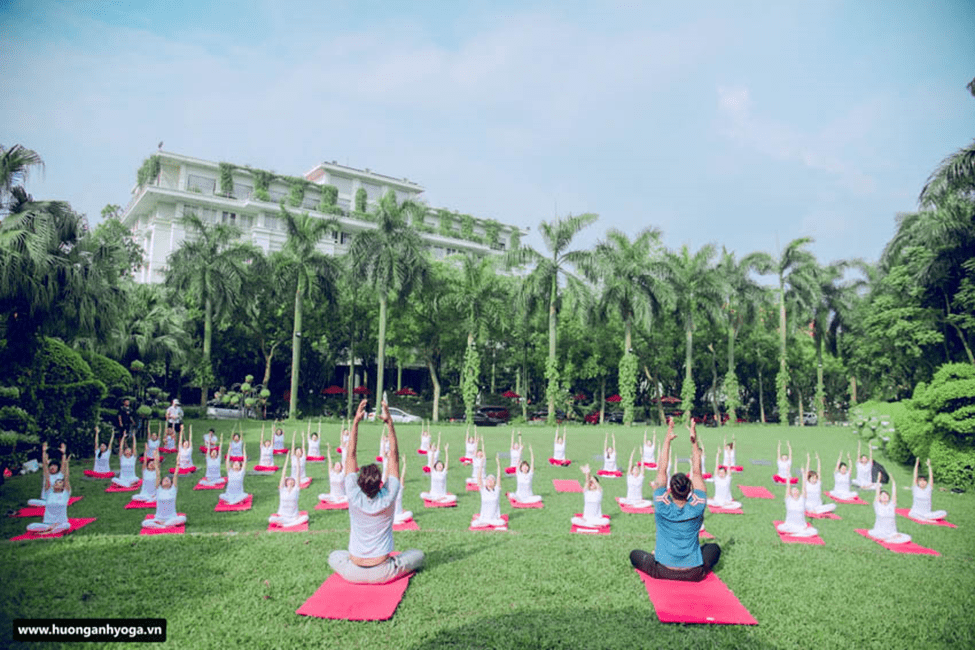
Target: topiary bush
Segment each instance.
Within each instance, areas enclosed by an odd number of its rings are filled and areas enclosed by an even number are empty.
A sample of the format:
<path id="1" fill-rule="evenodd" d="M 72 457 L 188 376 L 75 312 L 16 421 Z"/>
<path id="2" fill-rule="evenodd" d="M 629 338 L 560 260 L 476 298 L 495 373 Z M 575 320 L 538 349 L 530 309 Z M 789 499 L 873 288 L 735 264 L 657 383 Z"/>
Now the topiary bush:
<path id="1" fill-rule="evenodd" d="M 120 398 L 132 389 L 133 379 L 131 373 L 119 363 L 103 355 L 86 350 L 79 353 L 88 364 L 95 378 L 105 384 L 107 390 L 116 398 Z"/>

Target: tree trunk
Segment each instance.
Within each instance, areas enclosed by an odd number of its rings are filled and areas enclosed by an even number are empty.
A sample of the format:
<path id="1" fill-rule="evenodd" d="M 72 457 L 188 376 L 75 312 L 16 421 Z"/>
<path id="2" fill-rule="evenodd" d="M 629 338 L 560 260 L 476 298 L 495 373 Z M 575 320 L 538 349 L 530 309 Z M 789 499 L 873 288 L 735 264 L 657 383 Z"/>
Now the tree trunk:
<path id="1" fill-rule="evenodd" d="M 709 345 L 711 351 L 712 361 L 712 382 L 711 389 L 713 410 L 717 426 L 722 426 L 721 417 L 716 392 L 718 379 L 716 361 L 716 353 L 711 345 Z"/>
<path id="2" fill-rule="evenodd" d="M 548 367 L 554 369 L 556 365 L 557 337 L 557 311 L 556 307 L 557 299 L 557 274 L 554 274 L 550 293 L 549 316 L 549 352 L 548 356 L 549 362 Z M 546 376 L 546 388 L 548 407 L 547 423 L 551 424 L 555 423 L 555 392 L 552 388 L 555 381 L 553 378 Z"/>
<path id="3" fill-rule="evenodd" d="M 857 398 L 857 384 L 856 377 L 854 376 L 850 378 L 850 388 L 851 404 L 856 405 L 858 401 Z"/>
<path id="4" fill-rule="evenodd" d="M 376 397 L 376 409 L 378 413 L 381 409 L 381 405 L 384 379 L 385 351 L 385 342 L 387 323 L 387 306 L 388 298 L 385 292 L 381 290 L 380 297 L 379 332 L 377 366 Z"/>
<path id="5" fill-rule="evenodd" d="M 490 391 L 492 395 L 496 394 L 496 354 L 497 350 L 496 346 L 492 345 L 492 357 L 491 374 Z"/>
<path id="6" fill-rule="evenodd" d="M 428 357 L 427 364 L 433 386 L 433 394 L 432 417 L 432 422 L 439 422 L 439 405 L 441 388 L 437 374 L 433 362 Z"/>
<path id="7" fill-rule="evenodd" d="M 631 351 L 632 347 L 632 328 L 631 319 L 628 317 L 625 321 L 624 353 L 625 354 Z"/>
<path id="8" fill-rule="evenodd" d="M 780 323 L 780 371 L 785 377 L 786 369 L 786 344 L 787 340 L 786 333 L 786 312 L 784 300 L 784 280 L 780 274 Z"/>
<path id="9" fill-rule="evenodd" d="M 737 328 L 733 325 L 729 327 L 728 348 L 727 353 L 728 373 L 735 373 L 736 368 L 735 363 L 735 341 L 737 333 Z M 733 407 L 738 401 L 738 395 L 735 395 L 731 406 L 728 410 L 728 414 L 729 418 L 728 423 L 731 425 L 737 425 L 737 409 Z"/>
<path id="10" fill-rule="evenodd" d="M 272 345 L 269 352 L 264 353 L 265 359 L 265 369 L 262 384 L 265 388 L 268 388 L 271 376 L 272 362 L 273 356 L 280 342 L 279 340 Z M 264 347 L 262 346 L 262 352 Z"/>
<path id="11" fill-rule="evenodd" d="M 601 378 L 600 399 L 599 421 L 600 425 L 604 425 L 605 407 L 605 391 L 606 379 L 605 375 Z"/>
<path id="12" fill-rule="evenodd" d="M 350 354 L 349 361 L 349 373 L 347 383 L 347 418 L 351 419 L 353 414 L 353 395 L 355 371 L 354 335 L 354 324 L 350 334 L 350 343 L 349 350 Z"/>
<path id="13" fill-rule="evenodd" d="M 762 423 L 766 424 L 766 417 L 764 407 L 764 395 L 763 378 L 761 366 L 761 358 L 759 355 L 757 366 L 759 385 L 759 395 L 760 417 Z"/>
<path id="14" fill-rule="evenodd" d="M 653 393 L 657 394 L 657 404 L 659 421 L 660 425 L 666 424 L 666 416 L 663 407 L 662 398 L 663 396 L 660 391 L 658 383 L 653 376 L 646 365 L 644 365 L 644 371 L 653 388 Z"/>
<path id="15" fill-rule="evenodd" d="M 822 346 L 822 336 L 816 338 L 817 364 L 817 378 L 816 401 L 817 419 L 820 424 L 825 423 L 825 401 L 824 386 L 823 369 Z"/>
<path id="16" fill-rule="evenodd" d="M 402 364 L 399 357 L 396 358 L 397 372 L 397 391 L 402 390 Z"/>
<path id="17" fill-rule="evenodd" d="M 796 390 L 798 401 L 798 427 L 804 427 L 804 421 L 803 414 L 804 416 L 803 399 L 801 389 L 796 385 Z"/>
<path id="18" fill-rule="evenodd" d="M 201 375 L 206 378 L 201 383 L 201 408 L 206 412 L 208 397 L 208 379 L 212 374 L 211 356 L 212 336 L 212 327 L 213 313 L 212 302 L 208 296 L 205 300 L 204 321 L 203 358 L 204 371 Z"/>
<path id="19" fill-rule="evenodd" d="M 305 288 L 305 279 L 303 274 L 299 275 L 295 297 L 295 308 L 293 334 L 293 342 L 289 413 L 289 419 L 296 419 L 300 364 L 301 338 L 303 299 L 303 295 Z"/>

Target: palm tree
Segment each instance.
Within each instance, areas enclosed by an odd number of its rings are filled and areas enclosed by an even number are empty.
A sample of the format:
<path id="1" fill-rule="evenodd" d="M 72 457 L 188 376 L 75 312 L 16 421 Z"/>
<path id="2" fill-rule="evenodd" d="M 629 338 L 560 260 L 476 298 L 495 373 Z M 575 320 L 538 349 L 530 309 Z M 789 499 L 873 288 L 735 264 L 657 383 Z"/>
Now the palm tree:
<path id="1" fill-rule="evenodd" d="M 479 385 L 478 378 L 480 367 L 479 354 L 476 347 L 476 341 L 487 328 L 485 315 L 498 315 L 501 310 L 497 308 L 498 294 L 495 290 L 496 282 L 495 259 L 490 257 L 478 258 L 470 253 L 461 257 L 460 280 L 451 290 L 452 303 L 464 313 L 467 338 L 463 368 L 462 387 L 467 423 L 472 421 L 475 401 Z"/>
<path id="2" fill-rule="evenodd" d="M 9 200 L 11 200 L 14 188 L 22 187 L 28 176 L 32 167 L 44 167 L 43 159 L 36 152 L 19 145 L 14 145 L 8 149 L 0 145 L 0 215 L 6 214 Z"/>
<path id="3" fill-rule="evenodd" d="M 661 312 L 664 304 L 669 304 L 673 297 L 671 287 L 662 280 L 666 275 L 666 266 L 661 256 L 660 229 L 647 228 L 640 231 L 632 241 L 621 231 L 612 228 L 607 234 L 605 240 L 597 244 L 590 259 L 581 266 L 587 277 L 602 289 L 595 314 L 603 320 L 611 310 L 618 313 L 624 325 L 623 355 L 620 362 L 620 393 L 623 398 L 624 424 L 630 424 L 633 418 L 634 398 L 637 366 L 633 351 L 632 332 L 634 324 L 648 327 L 653 317 Z"/>
<path id="4" fill-rule="evenodd" d="M 229 313 L 239 297 L 244 274 L 244 264 L 257 254 L 255 247 L 239 240 L 240 232 L 235 226 L 224 224 L 209 224 L 192 213 L 187 213 L 180 220 L 188 236 L 169 257 L 166 284 L 176 291 L 186 294 L 199 302 L 203 309 L 204 319 L 203 352 L 199 376 L 201 388 L 201 406 L 206 407 L 209 385 L 214 380 L 211 360 L 211 352 L 214 321 L 223 315 Z"/>
<path id="5" fill-rule="evenodd" d="M 825 416 L 825 402 L 823 368 L 823 346 L 827 343 L 835 355 L 838 350 L 838 338 L 852 310 L 856 290 L 864 284 L 862 280 L 842 281 L 843 275 L 852 263 L 845 261 L 838 261 L 818 269 L 818 290 L 819 298 L 813 310 L 813 333 L 817 357 L 817 375 L 816 406 L 818 420 L 822 422 Z"/>
<path id="6" fill-rule="evenodd" d="M 685 244 L 678 253 L 668 253 L 668 282 L 675 296 L 676 316 L 684 328 L 686 340 L 685 355 L 685 376 L 681 394 L 684 410 L 684 418 L 685 422 L 690 420 L 696 395 L 696 390 L 693 378 L 693 337 L 695 329 L 695 318 L 697 314 L 712 320 L 721 304 L 723 296 L 723 280 L 717 273 L 712 263 L 716 254 L 716 248 L 709 244 L 701 247 L 693 256 Z"/>
<path id="7" fill-rule="evenodd" d="M 787 339 L 787 302 L 789 303 L 795 316 L 810 312 L 818 297 L 817 264 L 814 255 L 804 248 L 814 240 L 808 237 L 802 237 L 789 242 L 777 260 L 764 253 L 756 254 L 756 260 L 760 267 L 774 271 L 778 275 L 779 300 L 780 369 L 776 379 L 777 393 L 777 400 L 781 421 L 788 422 L 788 375 L 786 359 Z"/>
<path id="8" fill-rule="evenodd" d="M 929 208 L 939 204 L 952 194 L 958 194 L 969 197 L 975 196 L 975 140 L 944 159 L 932 173 L 929 177 L 919 197 L 919 202 L 922 207 Z"/>
<path id="9" fill-rule="evenodd" d="M 422 205 L 408 199 L 397 205 L 395 193 L 389 191 L 380 201 L 374 213 L 374 228 L 356 234 L 349 251 L 356 273 L 367 281 L 377 293 L 380 307 L 377 363 L 376 406 L 378 412 L 384 386 L 385 346 L 388 302 L 391 296 L 397 299 L 403 298 L 425 277 L 429 264 L 425 246 L 417 231 L 411 226 L 409 217 L 413 212 L 425 209 Z"/>
<path id="10" fill-rule="evenodd" d="M 725 298 L 722 305 L 726 315 L 726 322 L 728 329 L 727 354 L 727 370 L 724 382 L 726 402 L 730 424 L 735 424 L 737 420 L 739 385 L 736 373 L 735 346 L 738 335 L 743 327 L 754 322 L 758 307 L 764 296 L 764 289 L 752 279 L 751 272 L 760 269 L 760 257 L 755 254 L 748 255 L 737 261 L 734 252 L 723 249 L 721 258 L 717 265 L 717 272 L 724 280 L 724 290 Z"/>
<path id="11" fill-rule="evenodd" d="M 587 251 L 569 250 L 573 238 L 584 228 L 598 220 L 598 215 L 589 213 L 548 222 L 542 221 L 539 229 L 548 252 L 547 257 L 530 247 L 524 246 L 509 253 L 508 264 L 526 264 L 535 266 L 523 284 L 525 298 L 528 303 L 547 299 L 549 318 L 549 345 L 546 371 L 548 412 L 547 422 L 553 423 L 555 419 L 555 400 L 559 382 L 556 357 L 558 316 L 560 305 L 559 283 L 564 277 L 571 292 L 584 294 L 583 282 L 570 271 L 569 266 L 583 262 L 591 254 Z"/>
<path id="12" fill-rule="evenodd" d="M 300 365 L 302 323 L 304 299 L 323 295 L 329 303 L 334 300 L 336 279 L 338 271 L 335 259 L 317 251 L 317 245 L 338 226 L 333 219 L 323 219 L 305 214 L 293 214 L 286 210 L 282 203 L 280 210 L 287 232 L 287 240 L 274 265 L 278 273 L 289 280 L 295 288 L 295 294 L 292 345 L 292 364 L 289 411 L 289 418 L 296 418 Z"/>

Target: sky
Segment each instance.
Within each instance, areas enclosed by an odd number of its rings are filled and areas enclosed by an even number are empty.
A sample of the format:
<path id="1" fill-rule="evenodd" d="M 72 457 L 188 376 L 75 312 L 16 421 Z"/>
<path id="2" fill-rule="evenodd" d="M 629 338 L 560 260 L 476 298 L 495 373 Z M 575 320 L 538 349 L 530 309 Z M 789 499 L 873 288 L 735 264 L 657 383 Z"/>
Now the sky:
<path id="1" fill-rule="evenodd" d="M 975 3 L 968 0 L 767 2 L 452 2 L 57 2 L 6 0 L 0 3 L 0 144 L 32 147 L 47 164 L 27 182 L 35 198 L 66 200 L 96 223 L 105 204 L 127 204 L 140 163 L 163 141 L 165 151 L 299 175 L 326 160 L 418 181 L 429 204 L 531 229 L 526 242 L 542 249 L 538 222 L 591 211 L 600 219 L 576 238 L 579 248 L 593 246 L 611 227 L 632 235 L 646 227 L 660 228 L 667 247 L 718 245 L 742 255 L 758 250 L 774 254 L 790 240 L 808 235 L 820 263 L 857 257 L 875 261 L 894 232 L 896 214 L 917 210 L 917 194 L 939 161 L 975 138 L 975 100 L 964 86 L 975 77 Z"/>

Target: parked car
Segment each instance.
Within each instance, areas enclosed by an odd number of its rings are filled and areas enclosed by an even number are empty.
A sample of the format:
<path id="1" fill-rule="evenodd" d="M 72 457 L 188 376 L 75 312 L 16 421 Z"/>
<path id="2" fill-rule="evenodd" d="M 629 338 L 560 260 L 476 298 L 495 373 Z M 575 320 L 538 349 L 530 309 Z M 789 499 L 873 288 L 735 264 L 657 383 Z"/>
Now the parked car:
<path id="1" fill-rule="evenodd" d="M 542 409 L 534 412 L 529 416 L 529 421 L 546 421 L 548 416 L 548 409 Z M 556 422 L 560 423 L 566 420 L 567 416 L 565 411 L 556 409 L 555 414 Z"/>
<path id="2" fill-rule="evenodd" d="M 487 415 L 490 417 L 500 420 L 504 423 L 507 423 L 510 419 L 510 414 L 507 408 L 503 406 L 493 406 L 489 405 L 480 407 L 476 410 Z"/>
<path id="3" fill-rule="evenodd" d="M 391 418 L 394 423 L 418 423 L 422 422 L 422 418 L 404 411 L 401 409 L 394 407 L 389 407 L 389 413 Z M 366 416 L 366 420 L 375 421 L 376 419 L 376 413 L 374 410 L 368 412 Z"/>
<path id="4" fill-rule="evenodd" d="M 803 417 L 802 421 L 804 426 L 818 426 L 818 417 L 816 413 L 808 411 L 803 413 Z M 795 421 L 796 425 L 798 425 L 798 415 Z"/>
<path id="5" fill-rule="evenodd" d="M 492 406 L 483 406 L 475 409 L 473 415 L 472 421 L 475 426 L 495 426 L 506 423 L 510 418 L 510 414 L 504 407 Z M 450 419 L 456 422 L 466 422 L 466 413 L 461 413 Z"/>

